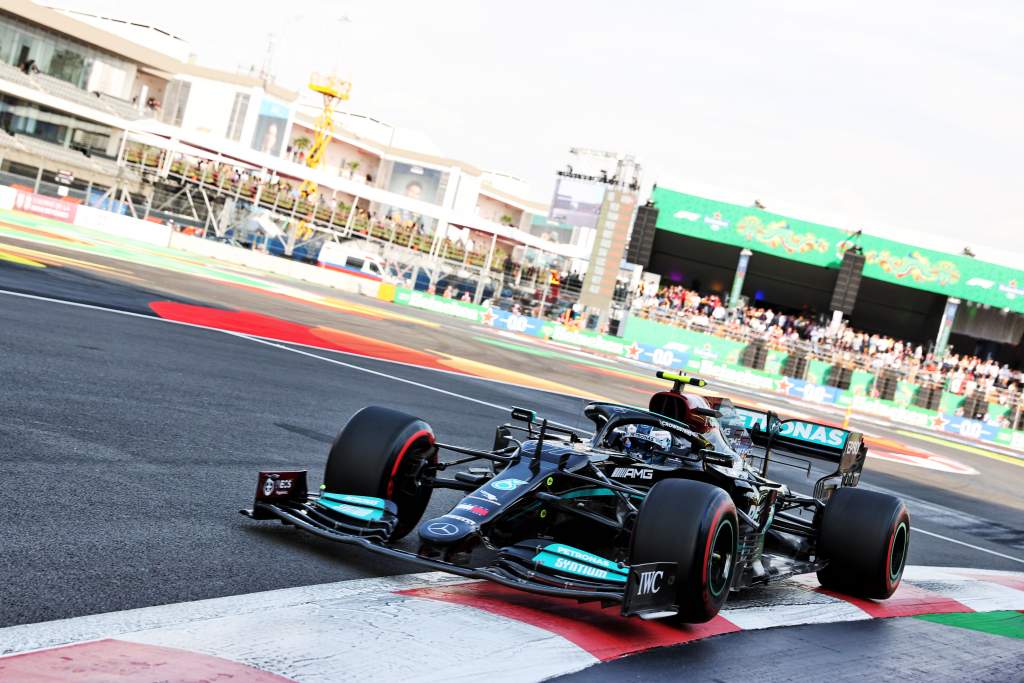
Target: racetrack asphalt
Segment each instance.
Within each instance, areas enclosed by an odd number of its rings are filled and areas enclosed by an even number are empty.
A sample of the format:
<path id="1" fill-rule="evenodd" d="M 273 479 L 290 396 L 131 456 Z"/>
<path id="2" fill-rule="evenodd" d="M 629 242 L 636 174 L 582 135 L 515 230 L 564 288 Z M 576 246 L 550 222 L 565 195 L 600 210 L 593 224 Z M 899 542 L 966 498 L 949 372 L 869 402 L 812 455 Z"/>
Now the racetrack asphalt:
<path id="1" fill-rule="evenodd" d="M 256 472 L 262 468 L 307 467 L 318 484 L 330 440 L 348 417 L 366 404 L 381 403 L 419 415 L 432 424 L 441 441 L 476 446 L 489 446 L 495 426 L 508 417 L 499 407 L 527 405 L 556 420 L 583 426 L 580 412 L 585 400 L 490 381 L 289 344 L 272 345 L 241 336 L 107 311 L 0 293 L 0 473 L 5 493 L 0 513 L 0 585 L 4 586 L 0 626 L 346 579 L 412 572 L 417 567 L 341 548 L 275 524 L 250 522 L 236 513 L 252 501 Z M 0 261 L 0 289 L 150 315 L 149 302 L 159 300 L 256 310 L 305 324 L 327 324 L 364 335 L 474 357 L 568 383 L 585 384 L 584 390 L 637 402 L 643 397 L 606 376 L 512 350 L 472 343 L 468 328 L 428 313 L 421 318 L 437 327 L 345 314 L 151 268 L 133 267 L 130 280 L 86 268 L 65 267 L 35 268 Z M 1022 564 L 992 553 L 1024 558 L 1020 496 L 1023 468 L 941 445 L 928 447 L 979 469 L 977 477 L 958 476 L 892 464 L 868 467 L 863 482 L 914 498 L 915 525 L 946 538 L 914 534 L 910 563 L 1021 570 Z M 439 491 L 426 514 L 439 513 L 457 494 Z M 792 472 L 781 477 L 799 484 Z M 986 497 L 986 486 L 1000 493 Z"/>
<path id="2" fill-rule="evenodd" d="M 914 617 L 838 624 L 812 624 L 760 631 L 726 634 L 683 645 L 654 649 L 615 661 L 601 663 L 581 671 L 549 679 L 554 683 L 604 683 L 693 680 L 698 681 L 829 681 L 833 683 L 873 681 L 928 681 L 932 683 L 971 681 L 975 683 L 1015 681 L 1022 670 L 1021 641 L 1008 636 L 943 625 Z"/>

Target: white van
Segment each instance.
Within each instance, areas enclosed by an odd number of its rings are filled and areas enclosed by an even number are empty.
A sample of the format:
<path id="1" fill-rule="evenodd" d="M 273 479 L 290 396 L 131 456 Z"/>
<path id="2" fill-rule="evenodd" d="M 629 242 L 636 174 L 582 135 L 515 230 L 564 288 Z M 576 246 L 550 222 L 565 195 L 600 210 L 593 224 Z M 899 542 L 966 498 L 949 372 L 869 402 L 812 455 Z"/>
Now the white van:
<path id="1" fill-rule="evenodd" d="M 331 241 L 326 241 L 322 245 L 318 255 L 318 265 L 327 268 L 378 281 L 383 280 L 385 268 L 381 259 L 377 256 L 367 253 L 356 246 L 349 243 L 339 243 Z"/>

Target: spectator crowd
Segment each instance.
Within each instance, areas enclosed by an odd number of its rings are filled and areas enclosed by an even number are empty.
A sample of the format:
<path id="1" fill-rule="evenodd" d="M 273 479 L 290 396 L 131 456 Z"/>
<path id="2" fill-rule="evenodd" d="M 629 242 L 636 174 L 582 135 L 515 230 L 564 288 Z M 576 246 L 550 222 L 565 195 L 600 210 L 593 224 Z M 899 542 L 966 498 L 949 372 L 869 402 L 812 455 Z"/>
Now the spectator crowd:
<path id="1" fill-rule="evenodd" d="M 738 307 L 730 310 L 717 294 L 703 295 L 678 285 L 665 287 L 648 293 L 640 292 L 632 301 L 632 312 L 640 316 L 737 339 L 763 338 L 773 348 L 784 350 L 803 348 L 830 362 L 841 362 L 876 371 L 885 368 L 897 369 L 910 379 L 944 382 L 947 390 L 959 395 L 971 395 L 978 389 L 998 391 L 1003 397 L 1008 393 L 1019 395 L 1024 384 L 1024 370 L 966 354 L 950 353 L 938 358 L 922 344 L 905 341 L 881 334 L 858 331 L 843 323 L 835 330 L 828 323 L 807 314 L 791 314 L 757 306 Z"/>

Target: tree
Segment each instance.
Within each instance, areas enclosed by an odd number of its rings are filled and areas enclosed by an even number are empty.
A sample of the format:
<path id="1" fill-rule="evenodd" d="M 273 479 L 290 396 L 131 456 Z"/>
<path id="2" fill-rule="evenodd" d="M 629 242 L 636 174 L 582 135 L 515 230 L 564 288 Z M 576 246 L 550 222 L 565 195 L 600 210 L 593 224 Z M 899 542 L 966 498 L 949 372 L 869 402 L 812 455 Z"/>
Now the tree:
<path id="1" fill-rule="evenodd" d="M 360 161 L 350 161 L 345 164 L 350 170 L 350 177 L 354 176 L 356 171 L 360 165 Z"/>
<path id="2" fill-rule="evenodd" d="M 311 145 L 311 141 L 308 137 L 302 136 L 293 140 L 292 147 L 293 160 L 297 160 L 301 161 L 304 157 L 305 150 L 309 149 Z"/>
<path id="3" fill-rule="evenodd" d="M 511 215 L 507 214 L 504 214 L 499 218 L 499 222 L 502 224 L 511 226 L 513 219 Z"/>

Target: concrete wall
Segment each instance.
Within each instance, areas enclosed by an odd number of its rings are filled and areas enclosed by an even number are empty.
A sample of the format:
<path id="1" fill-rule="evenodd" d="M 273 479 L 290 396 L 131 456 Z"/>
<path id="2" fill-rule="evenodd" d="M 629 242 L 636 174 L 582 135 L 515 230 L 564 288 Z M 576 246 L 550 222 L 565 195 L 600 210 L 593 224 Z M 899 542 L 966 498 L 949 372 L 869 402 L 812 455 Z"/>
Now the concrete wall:
<path id="1" fill-rule="evenodd" d="M 109 212 L 86 206 L 78 206 L 75 218 L 76 225 L 112 235 L 156 246 L 167 247 L 173 230 L 168 226 Z"/>
<path id="2" fill-rule="evenodd" d="M 171 233 L 169 246 L 174 249 L 257 270 L 282 275 L 344 291 L 376 297 L 380 283 L 375 281 L 283 258 L 179 233 Z"/>

